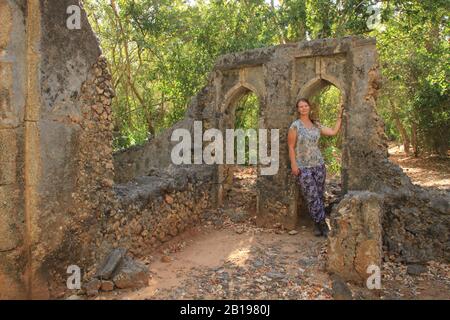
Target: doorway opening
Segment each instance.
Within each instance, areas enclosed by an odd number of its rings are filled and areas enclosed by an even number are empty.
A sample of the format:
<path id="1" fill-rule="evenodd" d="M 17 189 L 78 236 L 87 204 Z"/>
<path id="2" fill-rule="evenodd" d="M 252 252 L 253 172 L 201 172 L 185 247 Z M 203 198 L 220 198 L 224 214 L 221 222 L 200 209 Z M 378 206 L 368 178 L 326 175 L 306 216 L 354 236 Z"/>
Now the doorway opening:
<path id="1" fill-rule="evenodd" d="M 258 166 L 250 159 L 256 159 L 258 164 L 258 137 L 260 107 L 260 103 L 258 97 L 253 91 L 247 90 L 241 97 L 235 100 L 235 102 L 228 106 L 226 113 L 228 127 L 226 129 L 242 130 L 246 133 L 244 143 L 239 144 L 238 137 L 234 136 L 234 158 L 236 164 L 232 165 L 228 164 L 223 165 L 224 178 L 223 209 L 233 217 L 241 217 L 242 220 L 256 216 L 257 208 L 257 188 Z M 237 163 L 238 155 L 238 149 L 245 149 L 244 163 L 240 164 Z M 256 143 L 256 147 L 250 143 L 250 139 L 255 139 Z M 253 131 L 254 135 L 250 138 L 250 131 Z"/>
<path id="2" fill-rule="evenodd" d="M 331 137 L 321 136 L 319 142 L 319 146 L 326 165 L 326 177 L 324 199 L 325 211 L 328 219 L 334 205 L 340 201 L 342 197 L 342 154 L 344 118 L 341 125 L 341 129 L 337 135 Z M 340 107 L 344 102 L 344 97 L 340 89 L 330 82 L 325 80 L 321 79 L 319 83 L 312 87 L 312 90 L 307 90 L 305 97 L 310 100 L 312 112 L 312 119 L 327 127 L 334 128 L 339 113 Z M 299 205 L 298 209 L 300 225 L 312 226 L 312 220 L 309 215 L 304 199 L 298 201 Z"/>

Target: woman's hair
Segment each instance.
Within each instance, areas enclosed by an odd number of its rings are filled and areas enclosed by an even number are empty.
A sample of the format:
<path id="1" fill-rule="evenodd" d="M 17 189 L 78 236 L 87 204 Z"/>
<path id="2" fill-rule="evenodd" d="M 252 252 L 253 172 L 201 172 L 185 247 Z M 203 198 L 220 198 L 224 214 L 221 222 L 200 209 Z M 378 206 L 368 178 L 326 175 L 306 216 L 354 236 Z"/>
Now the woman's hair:
<path id="1" fill-rule="evenodd" d="M 298 99 L 296 104 L 295 107 L 296 108 L 298 108 L 298 104 L 301 102 L 306 102 L 311 108 L 311 104 L 310 101 L 306 98 L 301 98 L 299 99 Z"/>
<path id="2" fill-rule="evenodd" d="M 296 111 L 298 108 L 298 104 L 301 102 L 306 102 L 310 107 L 311 109 L 312 107 L 310 101 L 306 98 L 301 98 L 299 99 L 298 99 L 295 105 Z M 318 119 L 314 118 L 311 117 L 311 112 L 309 116 L 310 118 L 310 120 L 314 123 L 312 124 L 316 124 L 318 121 Z"/>

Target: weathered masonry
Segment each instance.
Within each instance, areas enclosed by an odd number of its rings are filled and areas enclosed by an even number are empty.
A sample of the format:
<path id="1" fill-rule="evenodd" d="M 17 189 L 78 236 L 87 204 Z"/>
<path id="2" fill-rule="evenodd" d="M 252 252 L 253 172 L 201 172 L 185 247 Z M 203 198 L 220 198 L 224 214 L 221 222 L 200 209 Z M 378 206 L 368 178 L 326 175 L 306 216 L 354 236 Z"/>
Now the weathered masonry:
<path id="1" fill-rule="evenodd" d="M 330 258 L 329 269 L 357 282 L 368 263 L 380 264 L 382 246 L 407 261 L 449 260 L 449 202 L 447 198 L 414 186 L 398 167 L 389 162 L 382 123 L 376 112 L 376 100 L 380 79 L 375 40 L 356 37 L 317 40 L 263 48 L 220 56 L 210 74 L 206 85 L 191 101 L 184 119 L 144 145 L 113 154 L 112 141 L 111 100 L 114 94 L 105 60 L 83 10 L 81 30 L 69 30 L 66 26 L 66 10 L 69 5 L 82 5 L 76 0 L 0 0 L 0 298 L 51 298 L 65 288 L 67 266 L 79 265 L 85 278 L 89 278 L 98 262 L 114 247 L 126 247 L 137 256 L 145 254 L 198 221 L 207 212 L 222 203 L 233 170 L 226 165 L 196 165 L 180 167 L 170 164 L 171 134 L 175 128 L 193 129 L 193 121 L 203 121 L 203 128 L 233 129 L 236 101 L 251 90 L 258 96 L 260 105 L 259 128 L 280 129 L 280 167 L 276 176 L 258 176 L 258 223 L 267 227 L 278 221 L 291 230 L 301 221 L 298 190 L 290 174 L 286 138 L 288 125 L 296 118 L 294 103 L 298 97 L 311 97 L 326 85 L 334 85 L 341 91 L 347 114 L 343 122 L 343 159 L 342 183 L 347 195 L 332 214 L 334 228 L 328 253 Z"/>
<path id="2" fill-rule="evenodd" d="M 210 75 L 209 83 L 193 101 L 186 119 L 177 126 L 192 127 L 193 120 L 202 120 L 204 128 L 218 128 L 222 130 L 233 128 L 236 102 L 251 90 L 258 96 L 260 104 L 260 113 L 259 122 L 260 128 L 280 129 L 280 170 L 276 176 L 258 176 L 258 198 L 260 223 L 266 225 L 280 221 L 288 227 L 295 227 L 298 219 L 297 208 L 297 188 L 291 178 L 286 143 L 287 129 L 296 116 L 295 101 L 300 97 L 311 97 L 327 85 L 334 85 L 341 91 L 348 115 L 344 122 L 343 171 L 343 184 L 345 190 L 365 190 L 377 183 L 374 172 L 366 164 L 369 157 L 386 159 L 387 155 L 383 140 L 379 133 L 383 130 L 381 121 L 374 111 L 376 95 L 380 82 L 375 43 L 373 39 L 347 38 L 339 40 L 331 39 L 272 47 L 223 56 L 219 59 Z M 151 167 L 164 167 L 170 165 L 170 146 L 169 141 L 171 129 L 164 135 L 144 147 L 126 151 L 116 155 L 116 181 L 126 181 L 136 176 L 145 175 Z M 214 177 L 216 184 L 216 201 L 220 204 L 227 185 L 228 175 L 233 174 L 226 165 L 218 165 Z"/>

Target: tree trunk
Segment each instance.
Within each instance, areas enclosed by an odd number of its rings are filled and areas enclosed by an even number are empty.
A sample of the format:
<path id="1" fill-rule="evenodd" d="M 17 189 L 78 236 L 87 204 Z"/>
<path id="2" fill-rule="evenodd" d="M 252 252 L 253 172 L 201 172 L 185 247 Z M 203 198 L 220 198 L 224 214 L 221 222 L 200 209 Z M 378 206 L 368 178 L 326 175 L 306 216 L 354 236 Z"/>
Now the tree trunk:
<path id="1" fill-rule="evenodd" d="M 134 95 L 137 99 L 144 110 L 148 129 L 148 130 L 153 136 L 155 133 L 152 118 L 152 114 L 150 109 L 145 107 L 145 101 L 139 93 L 132 79 L 131 70 L 131 63 L 128 45 L 127 38 L 128 38 L 126 34 L 118 13 L 116 5 L 115 0 L 110 0 L 110 6 L 111 6 L 118 25 L 123 44 L 125 55 L 126 63 L 125 70 L 127 78 L 127 83 L 126 87 L 127 97 L 129 93 L 128 88 L 130 88 Z"/>
<path id="2" fill-rule="evenodd" d="M 418 157 L 419 151 L 417 137 L 417 124 L 414 122 L 412 122 L 411 127 L 411 135 L 412 145 L 413 149 L 414 157 Z"/>
<path id="3" fill-rule="evenodd" d="M 275 27 L 277 28 L 280 44 L 284 44 L 286 43 L 286 39 L 284 37 L 283 32 L 280 27 L 276 14 L 277 14 L 277 11 L 275 7 L 274 0 L 271 0 L 271 6 L 273 14 L 273 19 Z"/>
<path id="4" fill-rule="evenodd" d="M 398 131 L 400 133 L 406 155 L 410 155 L 410 140 L 406 130 L 402 123 L 398 114 L 397 109 L 395 104 L 392 100 L 388 100 L 391 107 L 392 115 L 393 118 Z"/>

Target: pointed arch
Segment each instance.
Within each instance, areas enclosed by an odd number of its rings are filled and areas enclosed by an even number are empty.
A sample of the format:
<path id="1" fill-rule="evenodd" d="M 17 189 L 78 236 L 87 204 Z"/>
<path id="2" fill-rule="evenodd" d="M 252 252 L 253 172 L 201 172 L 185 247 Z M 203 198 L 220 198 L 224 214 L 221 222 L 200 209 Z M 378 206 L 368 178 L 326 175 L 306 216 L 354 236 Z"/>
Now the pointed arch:
<path id="1" fill-rule="evenodd" d="M 246 82 L 240 82 L 235 85 L 225 94 L 223 102 L 219 105 L 218 111 L 221 112 L 225 112 L 230 105 L 235 105 L 236 102 L 242 97 L 250 92 L 252 92 L 257 96 L 260 104 L 262 100 L 262 96 L 254 86 Z"/>
<path id="2" fill-rule="evenodd" d="M 297 95 L 296 100 L 300 98 L 309 98 L 313 96 L 321 90 L 327 86 L 332 85 L 339 89 L 341 93 L 342 97 L 342 101 L 345 101 L 346 97 L 346 93 L 343 85 L 340 80 L 330 75 L 326 75 L 322 74 L 311 79 L 304 85 L 300 89 Z"/>

